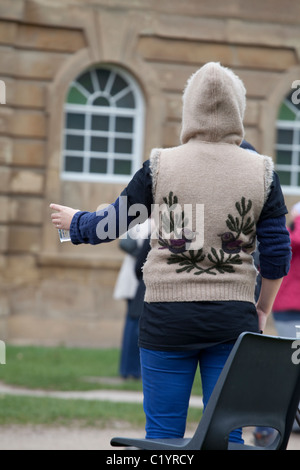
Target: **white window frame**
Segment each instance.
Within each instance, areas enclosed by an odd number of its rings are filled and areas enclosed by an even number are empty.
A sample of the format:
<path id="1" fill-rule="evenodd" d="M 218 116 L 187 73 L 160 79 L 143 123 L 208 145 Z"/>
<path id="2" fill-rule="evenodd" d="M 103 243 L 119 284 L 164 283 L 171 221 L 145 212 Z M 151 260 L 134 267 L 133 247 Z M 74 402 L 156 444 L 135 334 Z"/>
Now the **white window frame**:
<path id="1" fill-rule="evenodd" d="M 298 181 L 300 174 L 300 111 L 296 111 L 295 107 L 292 107 L 290 102 L 287 99 L 283 101 L 291 110 L 296 115 L 296 119 L 294 121 L 286 120 L 277 120 L 277 130 L 291 130 L 293 133 L 293 140 L 292 144 L 281 144 L 277 142 L 275 146 L 276 151 L 281 150 L 283 151 L 286 150 L 291 152 L 291 164 L 275 164 L 276 170 L 281 171 L 279 170 L 291 172 L 291 185 L 281 185 L 283 193 L 287 195 L 300 195 L 300 186 L 298 185 Z"/>
<path id="2" fill-rule="evenodd" d="M 81 75 L 71 83 L 69 89 L 74 86 L 87 97 L 88 101 L 86 105 L 66 103 L 64 109 L 65 117 L 68 111 L 79 113 L 85 115 L 85 127 L 83 130 L 79 129 L 71 129 L 64 127 L 63 132 L 63 144 L 62 155 L 61 176 L 62 180 L 116 183 L 128 183 L 136 171 L 141 167 L 144 139 L 144 121 L 145 109 L 144 98 L 138 84 L 132 76 L 119 67 L 105 64 L 100 64 L 99 66 L 89 70 L 91 73 L 91 77 L 94 88 L 94 93 L 90 93 L 76 81 Z M 82 172 L 73 172 L 64 170 L 65 157 L 69 155 L 83 157 L 84 166 Z M 96 173 L 90 173 L 88 170 L 89 161 L 93 156 L 106 158 L 108 165 L 106 174 Z M 91 129 L 91 115 L 101 115 L 110 116 L 108 131 L 97 131 Z M 114 128 L 115 117 L 133 117 L 133 131 L 124 133 L 115 131 Z M 116 136 L 118 138 L 128 138 L 132 139 L 132 152 L 128 154 L 115 153 L 113 147 Z M 130 160 L 132 164 L 130 175 L 119 175 L 113 174 L 113 163 L 116 158 L 122 160 Z M 80 135 L 84 136 L 84 149 L 77 151 L 66 149 L 66 139 L 67 135 Z M 90 150 L 90 140 L 92 136 L 97 137 L 105 136 L 108 140 L 108 148 L 107 152 L 94 152 Z M 130 90 L 133 93 L 135 101 L 135 108 L 126 108 L 114 106 L 114 101 Z M 114 96 L 110 96 L 109 92 L 116 74 L 120 75 L 129 85 Z M 111 73 L 106 84 L 104 92 L 99 89 L 98 82 L 96 75 L 96 70 L 102 68 L 109 69 Z M 99 96 L 107 97 L 112 105 L 107 107 L 103 106 L 96 106 L 91 103 Z"/>

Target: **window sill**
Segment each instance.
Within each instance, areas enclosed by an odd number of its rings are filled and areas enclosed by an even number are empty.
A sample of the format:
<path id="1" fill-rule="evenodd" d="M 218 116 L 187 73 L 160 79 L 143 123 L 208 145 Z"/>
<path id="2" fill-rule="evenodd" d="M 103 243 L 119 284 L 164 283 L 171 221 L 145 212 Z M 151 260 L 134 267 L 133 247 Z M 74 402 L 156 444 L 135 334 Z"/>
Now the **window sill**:
<path id="1" fill-rule="evenodd" d="M 282 191 L 284 195 L 300 195 L 300 187 L 294 186 L 289 186 L 281 185 Z"/>

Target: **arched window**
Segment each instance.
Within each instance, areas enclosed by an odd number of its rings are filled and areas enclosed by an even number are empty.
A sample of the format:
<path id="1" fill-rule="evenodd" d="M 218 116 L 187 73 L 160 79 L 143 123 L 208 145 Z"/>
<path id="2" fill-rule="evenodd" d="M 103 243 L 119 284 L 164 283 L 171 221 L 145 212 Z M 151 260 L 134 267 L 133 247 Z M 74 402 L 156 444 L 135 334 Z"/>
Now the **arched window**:
<path id="1" fill-rule="evenodd" d="M 65 106 L 65 121 L 62 168 L 62 178 L 70 180 L 119 182 L 127 182 L 134 173 L 140 168 L 142 157 L 144 119 L 144 106 L 142 94 L 138 85 L 130 75 L 119 68 L 107 66 L 102 66 L 85 71 L 73 81 L 68 91 Z"/>
<path id="2" fill-rule="evenodd" d="M 298 96 L 299 93 L 293 89 L 286 97 L 281 105 L 278 116 L 277 125 L 276 159 L 276 170 L 278 173 L 283 190 L 285 194 L 300 194 L 300 106 Z"/>

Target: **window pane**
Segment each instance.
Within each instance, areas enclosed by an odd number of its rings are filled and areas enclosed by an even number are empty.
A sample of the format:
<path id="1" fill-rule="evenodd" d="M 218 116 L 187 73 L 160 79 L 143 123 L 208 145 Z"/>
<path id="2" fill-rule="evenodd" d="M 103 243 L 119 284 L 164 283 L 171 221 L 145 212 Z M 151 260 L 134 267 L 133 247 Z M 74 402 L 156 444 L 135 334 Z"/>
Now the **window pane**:
<path id="1" fill-rule="evenodd" d="M 90 172 L 93 173 L 107 173 L 107 159 L 90 158 Z"/>
<path id="2" fill-rule="evenodd" d="M 130 139 L 126 139 L 116 138 L 115 141 L 115 150 L 113 150 L 117 153 L 122 153 L 131 154 L 132 152 L 132 140 Z"/>
<path id="3" fill-rule="evenodd" d="M 84 138 L 83 136 L 71 135 L 67 135 L 66 140 L 66 149 L 69 150 L 83 150 L 84 148 Z"/>
<path id="4" fill-rule="evenodd" d="M 277 139 L 277 143 L 284 144 L 292 144 L 293 142 L 293 130 L 285 129 L 278 129 Z"/>
<path id="5" fill-rule="evenodd" d="M 131 170 L 132 162 L 129 160 L 123 160 L 118 159 L 114 160 L 114 174 L 125 175 L 129 175 L 131 174 Z"/>
<path id="6" fill-rule="evenodd" d="M 285 103 L 283 103 L 280 108 L 278 118 L 280 120 L 295 120 L 296 116 Z"/>
<path id="7" fill-rule="evenodd" d="M 96 115 L 92 115 L 92 121 L 91 126 L 92 130 L 105 130 L 105 131 L 109 129 L 109 118 L 108 116 Z"/>
<path id="8" fill-rule="evenodd" d="M 111 71 L 106 69 L 99 69 L 95 71 L 98 79 L 99 86 L 102 91 L 104 91 L 109 77 L 111 73 Z"/>
<path id="9" fill-rule="evenodd" d="M 111 176 L 113 180 L 117 180 L 113 175 L 131 175 L 135 165 L 134 161 L 136 148 L 135 121 L 140 110 L 139 99 L 137 103 L 134 84 L 126 74 L 113 67 L 106 65 L 102 69 L 100 64 L 99 68 L 88 68 L 71 83 L 66 97 L 64 141 L 65 148 L 63 166 L 65 172 L 75 172 L 82 173 L 82 179 L 87 178 L 87 173 Z"/>
<path id="10" fill-rule="evenodd" d="M 91 142 L 91 150 L 94 151 L 103 152 L 107 152 L 108 146 L 108 139 L 104 137 L 92 137 Z"/>
<path id="11" fill-rule="evenodd" d="M 124 89 L 124 88 L 128 87 L 128 83 L 119 75 L 116 75 L 113 85 L 111 89 L 111 95 L 113 96 Z"/>
<path id="12" fill-rule="evenodd" d="M 87 98 L 74 86 L 72 86 L 69 91 L 67 97 L 67 101 L 68 103 L 79 104 L 86 104 L 87 100 Z"/>
<path id="13" fill-rule="evenodd" d="M 282 185 L 290 185 L 291 183 L 290 178 L 291 180 L 291 172 L 284 171 L 276 169 L 279 177 L 280 183 Z"/>
<path id="14" fill-rule="evenodd" d="M 110 106 L 110 103 L 108 99 L 104 97 L 100 96 L 98 97 L 93 101 L 93 105 L 98 106 L 103 106 L 105 107 Z"/>
<path id="15" fill-rule="evenodd" d="M 93 84 L 91 79 L 91 75 L 90 70 L 82 75 L 77 79 L 78 83 L 80 83 L 89 93 L 93 93 L 94 91 L 94 89 Z"/>
<path id="16" fill-rule="evenodd" d="M 288 151 L 278 150 L 277 152 L 276 159 L 276 163 L 278 164 L 282 164 L 291 165 L 292 161 L 292 152 Z"/>
<path id="17" fill-rule="evenodd" d="M 67 156 L 65 159 L 65 171 L 74 172 L 82 172 L 83 170 L 83 157 L 77 157 Z"/>
<path id="18" fill-rule="evenodd" d="M 124 97 L 118 100 L 117 101 L 116 103 L 117 107 L 126 108 L 133 108 L 135 107 L 135 103 L 133 94 L 132 92 L 128 92 Z"/>
<path id="19" fill-rule="evenodd" d="M 132 133 L 133 131 L 133 118 L 125 117 L 116 117 L 116 131 L 119 132 L 127 132 Z"/>
<path id="20" fill-rule="evenodd" d="M 66 118 L 66 127 L 69 129 L 84 129 L 85 127 L 85 115 L 83 114 L 74 113 L 68 112 Z"/>

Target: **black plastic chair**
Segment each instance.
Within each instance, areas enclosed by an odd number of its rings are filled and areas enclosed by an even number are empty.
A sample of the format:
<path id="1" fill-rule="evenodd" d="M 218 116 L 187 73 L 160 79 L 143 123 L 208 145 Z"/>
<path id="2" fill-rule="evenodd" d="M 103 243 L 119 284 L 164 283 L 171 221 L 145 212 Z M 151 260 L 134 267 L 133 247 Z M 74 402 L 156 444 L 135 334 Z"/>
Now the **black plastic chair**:
<path id="1" fill-rule="evenodd" d="M 168 439 L 138 439 L 122 437 L 114 437 L 111 441 L 112 446 L 132 447 L 147 450 L 168 450 L 173 451 L 200 450 L 286 450 L 300 398 L 300 366 L 295 349 L 295 339 L 277 337 L 246 332 L 240 335 L 228 359 L 220 376 L 194 435 L 190 438 Z M 264 426 L 271 427 L 278 431 L 275 439 L 269 446 L 261 447 L 231 443 L 228 441 L 230 432 L 234 429 L 249 426 Z"/>

